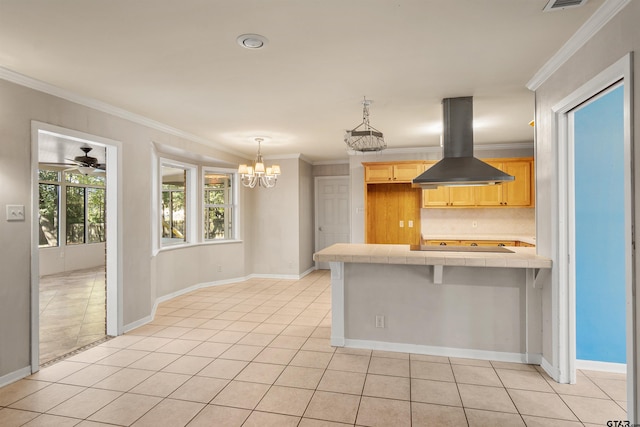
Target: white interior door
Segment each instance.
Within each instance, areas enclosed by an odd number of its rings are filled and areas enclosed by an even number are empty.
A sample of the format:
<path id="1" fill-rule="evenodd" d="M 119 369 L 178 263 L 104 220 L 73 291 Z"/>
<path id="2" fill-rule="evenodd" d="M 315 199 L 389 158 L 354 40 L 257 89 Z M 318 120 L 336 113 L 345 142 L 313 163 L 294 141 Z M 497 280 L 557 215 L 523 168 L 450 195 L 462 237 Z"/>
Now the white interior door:
<path id="1" fill-rule="evenodd" d="M 315 237 L 315 248 L 316 252 L 335 243 L 348 243 L 350 234 L 349 213 L 349 177 L 342 176 L 336 177 L 316 177 L 315 188 L 315 204 L 316 208 L 315 223 L 316 230 Z M 315 266 L 319 269 L 329 269 L 328 263 L 317 262 Z"/>

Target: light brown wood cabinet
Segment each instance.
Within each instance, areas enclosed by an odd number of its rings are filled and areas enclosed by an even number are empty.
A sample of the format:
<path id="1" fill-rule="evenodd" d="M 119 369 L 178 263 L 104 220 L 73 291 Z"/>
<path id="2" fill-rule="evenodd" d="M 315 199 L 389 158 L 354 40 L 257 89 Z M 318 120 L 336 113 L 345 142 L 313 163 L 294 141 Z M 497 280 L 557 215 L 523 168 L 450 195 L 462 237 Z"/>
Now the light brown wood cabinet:
<path id="1" fill-rule="evenodd" d="M 533 206 L 533 158 L 509 158 L 507 159 L 484 159 L 487 163 L 515 177 L 514 181 L 497 185 L 470 187 L 441 187 L 431 190 L 423 190 L 423 200 L 422 207 L 426 208 L 443 207 L 528 207 Z M 427 164 L 427 169 L 433 164 Z"/>
<path id="2" fill-rule="evenodd" d="M 421 190 L 414 188 L 408 183 L 387 183 L 383 184 L 366 184 L 365 202 L 366 214 L 365 239 L 366 243 L 391 244 L 419 244 L 421 232 L 420 216 L 421 198 Z"/>
<path id="3" fill-rule="evenodd" d="M 462 246 L 521 246 L 534 247 L 535 245 L 519 241 L 493 240 L 426 240 L 424 243 L 428 245 L 439 245 Z"/>
<path id="4" fill-rule="evenodd" d="M 390 182 L 405 183 L 411 183 L 411 181 L 425 170 L 426 161 L 400 161 L 398 162 L 386 162 L 362 163 L 365 170 L 365 183 L 386 183 Z"/>

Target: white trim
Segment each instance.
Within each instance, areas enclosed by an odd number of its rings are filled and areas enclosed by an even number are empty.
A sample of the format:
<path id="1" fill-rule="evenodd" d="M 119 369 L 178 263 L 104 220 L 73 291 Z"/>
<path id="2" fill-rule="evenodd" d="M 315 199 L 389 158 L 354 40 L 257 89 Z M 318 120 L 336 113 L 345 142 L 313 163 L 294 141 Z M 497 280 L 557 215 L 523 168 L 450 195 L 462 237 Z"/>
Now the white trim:
<path id="1" fill-rule="evenodd" d="M 45 123 L 33 120 L 31 124 L 32 176 L 32 211 L 31 276 L 31 370 L 36 373 L 39 369 L 39 266 L 38 233 L 39 222 L 38 199 L 38 167 L 39 133 L 44 132 L 68 139 L 87 142 L 94 145 L 99 145 L 105 148 L 107 162 L 109 169 L 106 175 L 106 207 L 107 230 L 106 255 L 107 259 L 106 270 L 107 277 L 106 326 L 106 335 L 116 336 L 122 333 L 123 317 L 123 297 L 122 284 L 123 280 L 122 229 L 123 210 L 122 203 L 122 172 L 120 167 L 122 158 L 121 144 L 119 141 Z"/>
<path id="2" fill-rule="evenodd" d="M 540 365 L 543 370 L 553 379 L 557 382 L 561 382 L 559 381 L 560 373 L 558 369 L 557 369 L 549 362 L 543 357 L 542 356 Z"/>
<path id="3" fill-rule="evenodd" d="M 345 339 L 344 347 L 378 350 L 430 355 L 437 356 L 486 360 L 528 364 L 540 364 L 541 358 L 540 354 L 530 354 L 527 362 L 527 355 L 523 353 L 516 353 L 492 351 L 434 346 L 388 342 L 368 340 L 349 339 Z"/>
<path id="4" fill-rule="evenodd" d="M 0 78 L 22 86 L 26 87 L 64 99 L 126 120 L 182 138 L 205 145 L 230 154 L 245 158 L 246 154 L 231 149 L 225 146 L 148 118 L 128 111 L 93 98 L 83 96 L 47 83 L 21 74 L 0 66 Z"/>
<path id="5" fill-rule="evenodd" d="M 298 280 L 303 278 L 315 270 L 315 268 L 313 267 L 298 275 L 271 275 L 253 274 L 243 277 L 234 278 L 196 284 L 188 287 L 162 296 L 155 299 L 150 315 L 144 317 L 124 326 L 123 330 L 125 333 L 142 326 L 152 321 L 155 317 L 156 311 L 159 304 L 177 297 L 200 289 L 243 282 L 253 278 L 262 278 L 288 280 Z"/>
<path id="6" fill-rule="evenodd" d="M 623 363 L 602 362 L 598 361 L 584 360 L 576 360 L 576 369 L 596 371 L 627 374 L 627 365 Z"/>
<path id="7" fill-rule="evenodd" d="M 199 215 L 199 202 L 202 198 L 202 194 L 197 190 L 203 186 L 199 185 L 198 165 L 175 159 L 159 156 L 157 165 L 158 175 L 152 170 L 158 181 L 157 186 L 152 186 L 158 188 L 156 211 L 153 216 L 159 239 L 157 248 L 153 248 L 154 255 L 158 253 L 161 249 L 174 246 L 183 247 L 190 247 L 203 241 L 199 232 L 202 228 L 198 219 L 202 215 Z M 163 245 L 161 231 L 163 227 L 162 223 L 161 200 L 160 196 L 163 192 L 162 187 L 162 169 L 164 166 L 177 169 L 181 169 L 185 171 L 185 208 L 186 212 L 185 221 L 185 231 L 184 235 L 185 241 L 180 243 Z"/>
<path id="8" fill-rule="evenodd" d="M 573 35 L 535 74 L 525 86 L 530 90 L 535 91 L 549 78 L 572 56 L 619 12 L 632 0 L 606 0 L 600 7 Z"/>
<path id="9" fill-rule="evenodd" d="M 558 335 L 553 337 L 553 353 L 557 362 L 555 367 L 558 371 L 557 380 L 562 383 L 574 383 L 576 366 L 575 341 L 575 289 L 574 264 L 570 262 L 570 257 L 574 257 L 575 252 L 573 192 L 573 152 L 571 132 L 570 111 L 585 101 L 619 81 L 624 82 L 624 155 L 625 231 L 626 299 L 627 386 L 628 414 L 629 420 L 635 420 L 638 415 L 636 374 L 638 367 L 636 340 L 637 330 L 635 317 L 637 302 L 633 291 L 635 287 L 635 254 L 633 248 L 633 223 L 634 211 L 632 126 L 633 90 L 632 68 L 633 54 L 629 53 L 601 72 L 596 76 L 559 102 L 552 108 L 554 137 L 558 151 L 558 193 L 556 202 L 558 209 L 558 231 L 552 246 L 558 248 L 557 256 L 554 261 L 558 267 L 558 280 L 553 283 L 552 298 L 552 330 L 558 330 Z"/>
<path id="10" fill-rule="evenodd" d="M 15 382 L 31 374 L 31 368 L 29 365 L 18 370 L 9 373 L 0 377 L 0 388 Z"/>
<path id="11" fill-rule="evenodd" d="M 30 290 L 31 292 L 30 301 L 30 368 L 32 373 L 39 371 L 39 344 L 40 340 L 39 333 L 39 314 L 40 310 L 39 293 L 39 283 L 40 279 L 39 266 L 39 209 L 35 209 L 39 204 L 39 180 L 38 165 L 39 137 L 38 126 L 32 120 L 31 127 L 31 170 L 32 174 L 31 193 L 31 263 L 30 267 L 31 277 Z"/>

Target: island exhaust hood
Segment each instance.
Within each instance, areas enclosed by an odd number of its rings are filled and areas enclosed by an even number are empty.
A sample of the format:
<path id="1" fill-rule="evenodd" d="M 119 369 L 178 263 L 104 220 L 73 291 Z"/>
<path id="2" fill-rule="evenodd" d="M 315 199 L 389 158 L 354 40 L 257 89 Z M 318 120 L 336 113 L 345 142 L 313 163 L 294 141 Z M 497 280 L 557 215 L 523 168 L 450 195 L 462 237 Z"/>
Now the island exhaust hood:
<path id="1" fill-rule="evenodd" d="M 504 182 L 513 181 L 514 177 L 503 172 L 474 157 L 473 156 L 473 98 L 469 97 L 443 98 L 443 159 L 438 162 L 422 174 L 413 179 L 413 186 L 425 189 L 433 189 L 439 186 L 475 186 L 500 184 Z"/>

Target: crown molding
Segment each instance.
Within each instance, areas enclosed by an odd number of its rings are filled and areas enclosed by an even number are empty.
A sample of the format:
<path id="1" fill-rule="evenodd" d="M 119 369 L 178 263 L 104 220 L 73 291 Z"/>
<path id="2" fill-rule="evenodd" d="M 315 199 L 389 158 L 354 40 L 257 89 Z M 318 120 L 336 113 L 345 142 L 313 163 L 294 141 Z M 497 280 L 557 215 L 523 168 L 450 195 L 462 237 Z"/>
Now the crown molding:
<path id="1" fill-rule="evenodd" d="M 331 160 L 315 161 L 311 164 L 314 166 L 327 165 L 348 164 L 350 163 L 348 159 L 337 159 L 335 160 Z"/>
<path id="2" fill-rule="evenodd" d="M 589 40 L 599 31 L 619 12 L 632 1 L 630 0 L 606 0 L 601 6 L 545 64 L 540 68 L 526 85 L 529 90 L 535 91 L 563 65 L 567 61 Z"/>
<path id="3" fill-rule="evenodd" d="M 248 155 L 206 139 L 181 130 L 151 119 L 128 111 L 96 99 L 83 96 L 73 92 L 21 74 L 0 66 L 0 78 L 7 81 L 79 104 L 147 127 L 216 149 L 220 151 L 240 157 L 244 158 Z"/>
<path id="4" fill-rule="evenodd" d="M 388 148 L 384 150 L 376 152 L 366 152 L 364 153 L 352 151 L 348 151 L 349 156 L 379 156 L 385 154 L 404 154 L 408 153 L 419 154 L 431 153 L 442 154 L 442 147 L 438 146 L 428 146 L 424 147 Z M 505 150 L 521 149 L 534 147 L 533 141 L 521 141 L 523 142 L 500 143 L 474 144 L 474 151 Z"/>

